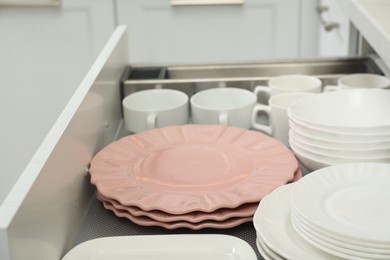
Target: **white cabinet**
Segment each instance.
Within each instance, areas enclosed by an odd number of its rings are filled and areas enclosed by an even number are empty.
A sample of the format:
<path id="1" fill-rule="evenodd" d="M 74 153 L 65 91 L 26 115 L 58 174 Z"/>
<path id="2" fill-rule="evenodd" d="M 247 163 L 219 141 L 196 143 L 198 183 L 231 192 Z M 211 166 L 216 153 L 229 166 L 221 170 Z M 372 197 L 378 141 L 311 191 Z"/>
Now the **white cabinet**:
<path id="1" fill-rule="evenodd" d="M 195 5 L 171 5 L 169 0 L 116 0 L 117 23 L 128 25 L 129 59 L 132 64 L 150 64 L 167 63 L 171 64 L 196 63 L 209 63 L 251 61 L 270 59 L 296 58 L 300 56 L 301 18 L 300 0 L 244 0 L 243 4 Z"/>
<path id="2" fill-rule="evenodd" d="M 0 170 L 0 204 L 33 155 L 69 100 L 114 29 L 114 13 L 113 2 L 106 0 L 63 0 L 59 6 L 37 8 L 9 7 L 4 7 L 6 2 L 17 4 L 22 1 L 0 0 L 0 87 L 2 92 L 0 96 L 0 116 L 1 120 L 0 139 L 0 153 L 1 157 Z"/>
<path id="3" fill-rule="evenodd" d="M 349 55 L 351 41 L 350 26 L 350 21 L 341 8 L 334 0 L 321 0 L 317 10 L 320 18 L 319 29 L 318 31 L 319 35 L 319 57 L 340 57 Z"/>

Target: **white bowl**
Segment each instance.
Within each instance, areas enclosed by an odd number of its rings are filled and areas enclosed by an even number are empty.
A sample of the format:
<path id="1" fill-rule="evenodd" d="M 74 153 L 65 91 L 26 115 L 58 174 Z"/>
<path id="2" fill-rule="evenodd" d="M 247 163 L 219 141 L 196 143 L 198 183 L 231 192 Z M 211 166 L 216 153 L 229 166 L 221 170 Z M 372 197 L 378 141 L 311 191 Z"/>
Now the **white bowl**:
<path id="1" fill-rule="evenodd" d="M 289 129 L 294 132 L 295 137 L 304 142 L 312 144 L 314 146 L 318 146 L 326 148 L 341 149 L 390 149 L 390 136 L 386 141 L 386 139 L 379 141 L 364 141 L 360 140 L 348 141 L 339 141 L 332 139 L 321 138 L 317 136 L 312 136 L 300 131 L 299 128 Z"/>
<path id="2" fill-rule="evenodd" d="M 290 146 L 293 152 L 297 158 L 307 170 L 312 171 L 313 171 L 329 166 L 333 165 L 333 163 L 322 160 L 317 158 L 313 158 L 313 157 L 305 153 L 305 151 L 294 145 L 294 143 L 290 141 Z"/>
<path id="3" fill-rule="evenodd" d="M 388 134 L 390 131 L 390 114 L 387 112 L 390 111 L 390 90 L 380 89 L 351 89 L 349 90 L 331 91 L 307 97 L 294 103 L 288 110 L 288 114 L 290 118 L 303 122 L 311 126 L 334 131 L 350 133 L 365 133 Z"/>
<path id="4" fill-rule="evenodd" d="M 373 127 L 370 132 L 368 128 L 366 131 L 359 131 L 354 128 L 351 128 L 347 130 L 345 129 L 329 129 L 326 127 L 322 127 L 315 125 L 311 125 L 305 122 L 295 118 L 291 117 L 290 116 L 289 120 L 294 122 L 295 124 L 300 126 L 301 128 L 306 129 L 309 131 L 312 131 L 321 132 L 331 136 L 337 135 L 338 136 L 350 136 L 363 138 L 368 139 L 376 138 L 378 136 L 386 138 L 386 137 L 390 138 L 390 132 L 380 132 L 378 133 Z"/>
<path id="5" fill-rule="evenodd" d="M 390 140 L 390 130 L 388 134 L 367 135 L 351 134 L 337 134 L 330 132 L 325 131 L 307 127 L 294 121 L 290 117 L 289 121 L 289 125 L 290 129 L 293 129 L 299 132 L 311 137 L 329 140 L 339 142 L 364 142 L 368 143 L 375 142 L 386 142 Z"/>
<path id="6" fill-rule="evenodd" d="M 289 141 L 290 145 L 294 145 L 294 148 L 308 156 L 312 159 L 321 162 L 325 162 L 333 165 L 334 164 L 348 163 L 357 162 L 369 162 L 386 163 L 390 163 L 390 156 L 380 156 L 362 157 L 354 156 L 356 157 L 348 156 L 340 156 L 323 153 L 313 150 L 309 150 L 298 143 L 292 138 L 290 137 Z"/>
<path id="7" fill-rule="evenodd" d="M 390 157 L 390 147 L 381 149 L 371 149 L 359 147 L 353 148 L 331 148 L 318 145 L 308 142 L 302 139 L 291 130 L 290 130 L 289 134 L 289 138 L 292 138 L 295 143 L 305 149 L 305 150 L 322 154 L 332 156 L 339 156 L 349 158 L 375 158 L 373 159 L 379 158 Z"/>

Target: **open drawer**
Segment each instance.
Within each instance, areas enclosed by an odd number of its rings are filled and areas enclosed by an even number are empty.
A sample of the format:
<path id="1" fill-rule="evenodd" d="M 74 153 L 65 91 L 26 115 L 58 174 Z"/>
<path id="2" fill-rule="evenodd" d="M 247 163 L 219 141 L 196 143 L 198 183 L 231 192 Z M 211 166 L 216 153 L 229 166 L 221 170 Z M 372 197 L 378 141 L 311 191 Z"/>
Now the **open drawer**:
<path id="1" fill-rule="evenodd" d="M 306 73 L 297 69 L 318 67 L 327 68 L 326 72 L 319 70 L 311 70 L 308 74 L 317 75 L 325 81 L 332 82 L 345 73 L 364 72 L 383 73 L 371 58 L 359 58 L 336 60 L 245 64 L 220 65 L 216 66 L 177 66 L 165 68 L 169 75 L 161 78 L 132 80 L 128 78 L 129 65 L 127 59 L 126 28 L 119 25 L 59 118 L 0 208 L 0 259 L 5 260 L 33 259 L 46 260 L 60 259 L 75 245 L 89 239 L 103 236 L 153 234 L 162 234 L 187 231 L 169 231 L 158 228 L 144 228 L 117 218 L 107 212 L 95 198 L 94 189 L 89 180 L 88 169 L 89 162 L 95 153 L 119 137 L 128 134 L 123 130 L 121 108 L 121 98 L 129 93 L 147 88 L 160 87 L 180 88 L 190 95 L 199 88 L 210 83 L 229 87 L 238 84 L 246 88 L 252 88 L 257 84 L 263 84 L 271 77 L 278 74 L 297 73 Z M 225 231 L 205 230 L 201 232 L 231 234 L 246 240 L 255 247 L 255 231 L 250 222 L 234 229 Z M 262 68 L 263 74 L 258 70 Z"/>

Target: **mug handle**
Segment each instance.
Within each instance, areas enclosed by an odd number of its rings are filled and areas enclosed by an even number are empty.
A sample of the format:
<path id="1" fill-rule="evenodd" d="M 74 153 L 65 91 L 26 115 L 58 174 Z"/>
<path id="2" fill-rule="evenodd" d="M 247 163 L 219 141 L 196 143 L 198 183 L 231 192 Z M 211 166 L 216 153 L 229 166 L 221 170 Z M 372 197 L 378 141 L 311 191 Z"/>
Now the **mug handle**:
<path id="1" fill-rule="evenodd" d="M 324 92 L 329 91 L 335 91 L 340 89 L 340 87 L 336 85 L 328 85 L 326 86 L 325 86 L 323 90 Z"/>
<path id="2" fill-rule="evenodd" d="M 251 117 L 253 127 L 257 130 L 259 130 L 269 135 L 272 135 L 273 130 L 271 125 L 269 125 L 261 124 L 257 123 L 257 116 L 259 112 L 265 112 L 268 116 L 270 122 L 271 118 L 271 109 L 269 106 L 261 104 L 258 104 L 253 108 L 252 113 L 252 119 Z"/>
<path id="3" fill-rule="evenodd" d="M 265 95 L 266 100 L 268 100 L 270 97 L 271 96 L 270 87 L 264 86 L 256 86 L 254 90 L 254 93 L 257 98 L 260 92 L 261 94 L 262 95 L 266 94 Z"/>
<path id="4" fill-rule="evenodd" d="M 153 113 L 154 114 L 149 114 L 146 119 L 146 125 L 148 130 L 151 129 L 157 128 L 156 127 L 157 115 Z"/>
<path id="5" fill-rule="evenodd" d="M 219 116 L 218 120 L 220 125 L 224 125 L 227 126 L 228 124 L 229 119 L 228 114 L 227 112 L 222 112 L 224 113 L 219 114 Z"/>

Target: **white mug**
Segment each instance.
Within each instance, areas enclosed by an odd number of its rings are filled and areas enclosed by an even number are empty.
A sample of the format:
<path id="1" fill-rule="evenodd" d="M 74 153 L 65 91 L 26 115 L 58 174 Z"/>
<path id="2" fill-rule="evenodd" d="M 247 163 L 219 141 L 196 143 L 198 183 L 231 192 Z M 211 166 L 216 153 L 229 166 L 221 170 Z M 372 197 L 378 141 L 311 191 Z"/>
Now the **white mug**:
<path id="1" fill-rule="evenodd" d="M 268 86 L 257 86 L 254 91 L 255 93 L 260 99 L 267 100 L 273 96 L 283 93 L 290 92 L 299 92 L 318 93 L 322 93 L 322 81 L 316 77 L 307 75 L 292 74 L 290 75 L 284 75 L 275 77 L 269 80 Z"/>
<path id="2" fill-rule="evenodd" d="M 181 91 L 170 89 L 150 89 L 136 92 L 129 95 L 124 98 L 122 103 L 125 126 L 127 130 L 133 133 L 137 133 L 145 130 L 173 125 L 182 125 L 188 123 L 189 115 L 189 99 L 187 95 Z"/>
<path id="3" fill-rule="evenodd" d="M 256 105 L 253 111 L 252 120 L 254 128 L 259 130 L 271 136 L 280 141 L 287 146 L 289 146 L 289 130 L 288 115 L 287 111 L 289 107 L 297 101 L 301 99 L 309 96 L 315 93 L 299 92 L 288 92 L 271 97 L 269 101 L 269 105 L 265 105 L 261 104 Z M 262 112 L 268 115 L 269 119 L 267 124 L 260 124 L 256 122 L 257 115 Z"/>
<path id="4" fill-rule="evenodd" d="M 201 91 L 193 95 L 190 99 L 192 122 L 196 124 L 214 124 L 234 126 L 248 129 L 252 127 L 251 116 L 253 109 L 257 102 L 256 95 L 251 91 L 245 89 L 235 88 L 214 88 Z"/>
<path id="5" fill-rule="evenodd" d="M 355 73 L 357 74 L 352 74 L 344 76 L 338 79 L 337 84 L 336 86 L 330 85 L 324 87 L 324 91 L 332 91 L 341 89 L 364 88 L 390 88 L 390 79 L 387 78 L 383 76 L 377 74 L 365 73 Z"/>

